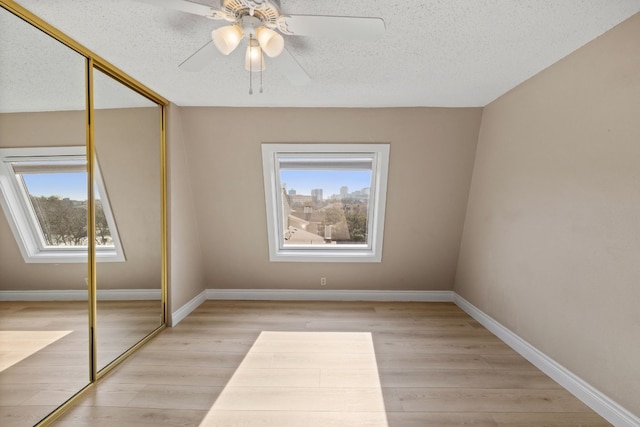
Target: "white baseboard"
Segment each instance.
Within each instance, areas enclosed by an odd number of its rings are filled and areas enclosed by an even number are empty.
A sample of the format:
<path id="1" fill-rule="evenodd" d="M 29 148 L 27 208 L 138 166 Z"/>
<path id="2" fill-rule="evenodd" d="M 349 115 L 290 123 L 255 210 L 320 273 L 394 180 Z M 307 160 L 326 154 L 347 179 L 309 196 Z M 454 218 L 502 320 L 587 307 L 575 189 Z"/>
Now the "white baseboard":
<path id="1" fill-rule="evenodd" d="M 253 289 L 206 289 L 207 299 L 214 300 L 248 300 L 325 301 L 396 301 L 400 302 L 419 301 L 437 302 L 441 301 L 452 302 L 454 294 L 452 291 L 388 291 L 368 290 L 364 291 L 356 290 L 325 290 Z"/>
<path id="2" fill-rule="evenodd" d="M 0 301 L 86 301 L 88 296 L 87 290 L 34 290 L 32 291 L 0 291 Z M 106 289 L 97 291 L 97 300 L 161 300 L 161 293 L 160 289 Z"/>
<path id="3" fill-rule="evenodd" d="M 181 321 L 185 318 L 200 305 L 207 299 L 207 295 L 206 290 L 200 293 L 193 298 L 188 302 L 182 306 L 177 310 L 171 313 L 170 322 L 170 326 L 174 327 Z"/>
<path id="4" fill-rule="evenodd" d="M 454 303 L 530 362 L 561 385 L 597 413 L 617 427 L 640 427 L 640 419 L 608 397 L 583 380 L 495 320 L 483 312 L 459 295 L 454 293 Z"/>

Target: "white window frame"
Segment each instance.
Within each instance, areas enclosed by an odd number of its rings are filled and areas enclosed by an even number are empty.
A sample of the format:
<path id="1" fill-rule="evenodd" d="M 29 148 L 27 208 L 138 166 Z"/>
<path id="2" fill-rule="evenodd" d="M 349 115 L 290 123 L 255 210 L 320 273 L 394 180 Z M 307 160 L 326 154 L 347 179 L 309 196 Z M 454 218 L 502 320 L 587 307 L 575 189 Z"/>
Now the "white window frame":
<path id="1" fill-rule="evenodd" d="M 30 263 L 86 263 L 88 259 L 88 247 L 84 246 L 51 247 L 46 245 L 39 222 L 31 204 L 27 190 L 19 180 L 11 164 L 23 162 L 51 162 L 51 168 L 55 169 L 55 163 L 61 164 L 60 169 L 71 168 L 75 165 L 84 165 L 86 171 L 86 148 L 82 146 L 61 147 L 0 148 L 0 203 L 13 233 L 25 262 Z M 97 162 L 95 162 L 94 176 L 113 243 L 113 246 L 96 246 L 96 261 L 103 262 L 125 262 L 125 256 L 110 206 L 104 184 Z"/>
<path id="2" fill-rule="evenodd" d="M 382 262 L 382 255 L 389 157 L 389 144 L 271 144 L 263 143 L 262 154 L 269 253 L 270 261 L 281 262 Z M 280 159 L 300 158 L 302 161 L 321 162 L 326 159 L 327 163 L 338 164 L 342 161 L 347 162 L 351 159 L 370 159 L 372 176 L 369 203 L 368 232 L 368 242 L 364 244 L 324 245 L 284 245 L 283 239 L 284 231 L 284 222 L 282 210 L 282 184 L 280 180 Z"/>

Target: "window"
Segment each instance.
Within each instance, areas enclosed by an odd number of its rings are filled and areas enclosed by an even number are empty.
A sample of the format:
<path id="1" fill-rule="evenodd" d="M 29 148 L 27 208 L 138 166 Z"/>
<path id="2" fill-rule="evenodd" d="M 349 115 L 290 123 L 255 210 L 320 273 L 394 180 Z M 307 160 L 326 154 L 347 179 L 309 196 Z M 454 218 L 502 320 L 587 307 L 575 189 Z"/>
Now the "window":
<path id="1" fill-rule="evenodd" d="M 26 262 L 48 262 L 52 263 L 87 262 L 87 180 L 85 146 L 69 147 L 5 148 L 0 149 L 0 203 Z M 95 167 L 95 187 L 96 261 L 125 261 L 124 256 L 99 169 Z"/>
<path id="2" fill-rule="evenodd" d="M 383 233 L 389 151 L 389 144 L 262 144 L 262 153 L 268 227 L 270 261 L 351 262 L 380 262 L 382 258 Z"/>

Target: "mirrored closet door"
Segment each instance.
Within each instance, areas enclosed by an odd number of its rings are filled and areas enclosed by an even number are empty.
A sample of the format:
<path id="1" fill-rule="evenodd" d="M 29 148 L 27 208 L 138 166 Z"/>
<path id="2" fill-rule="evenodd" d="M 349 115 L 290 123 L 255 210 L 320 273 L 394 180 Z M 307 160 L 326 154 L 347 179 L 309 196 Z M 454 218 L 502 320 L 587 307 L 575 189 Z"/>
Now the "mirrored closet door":
<path id="1" fill-rule="evenodd" d="M 95 159 L 94 168 L 96 219 L 95 223 L 97 267 L 96 271 L 97 307 L 96 327 L 98 371 L 104 367 L 163 323 L 161 297 L 162 271 L 162 214 L 161 137 L 161 110 L 156 104 L 98 69 L 94 69 L 94 125 Z M 103 250 L 109 247 L 115 252 L 111 258 L 101 255 Z"/>
<path id="2" fill-rule="evenodd" d="M 0 181 L 2 206 L 0 219 L 0 424 L 32 426 L 90 383 L 87 266 L 88 253 L 87 226 L 86 97 L 85 81 L 86 58 L 4 9 L 0 8 Z"/>
<path id="3" fill-rule="evenodd" d="M 0 1 L 0 426 L 46 425 L 108 371 L 166 325 L 166 296 L 164 130 L 166 101 L 12 1 Z"/>

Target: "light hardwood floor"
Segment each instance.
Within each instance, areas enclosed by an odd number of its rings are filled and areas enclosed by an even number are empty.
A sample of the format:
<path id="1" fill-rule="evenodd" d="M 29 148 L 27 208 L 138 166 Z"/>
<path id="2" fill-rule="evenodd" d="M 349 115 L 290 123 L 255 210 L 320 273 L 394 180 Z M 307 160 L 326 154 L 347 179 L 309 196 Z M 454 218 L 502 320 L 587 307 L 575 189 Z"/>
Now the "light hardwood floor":
<path id="1" fill-rule="evenodd" d="M 452 303 L 284 302 L 247 302 L 207 301 L 176 327 L 164 331 L 95 386 L 87 395 L 56 422 L 56 426 L 279 426 L 365 426 L 398 427 L 473 425 L 478 426 L 605 426 L 609 424 L 512 350 Z"/>

